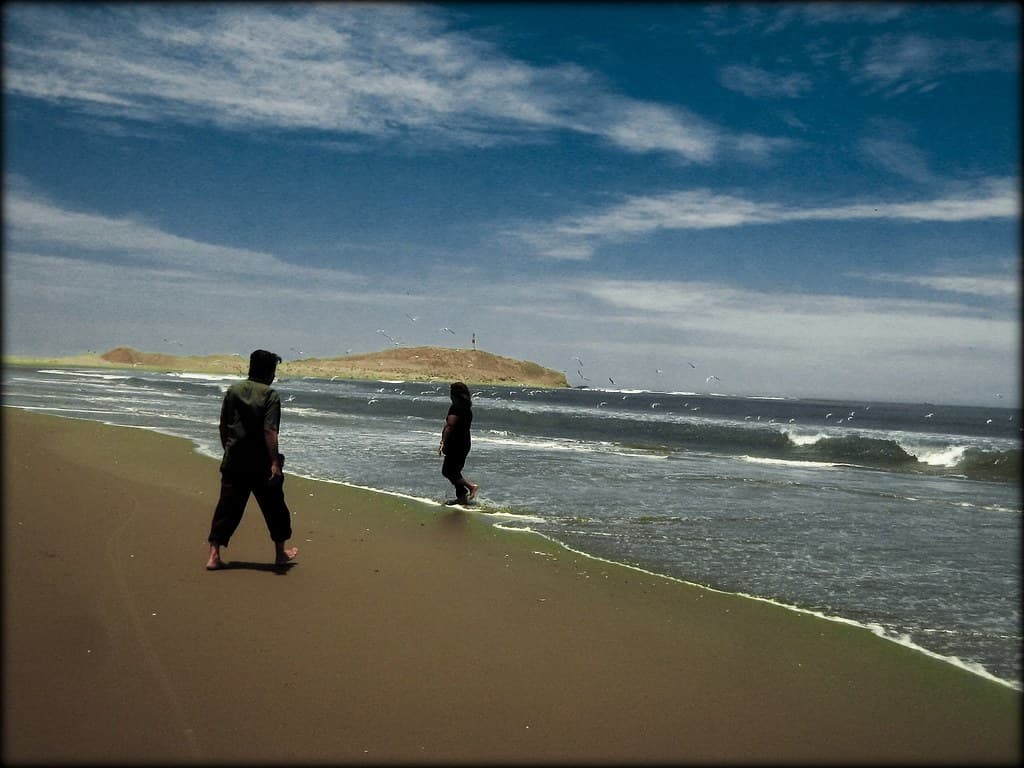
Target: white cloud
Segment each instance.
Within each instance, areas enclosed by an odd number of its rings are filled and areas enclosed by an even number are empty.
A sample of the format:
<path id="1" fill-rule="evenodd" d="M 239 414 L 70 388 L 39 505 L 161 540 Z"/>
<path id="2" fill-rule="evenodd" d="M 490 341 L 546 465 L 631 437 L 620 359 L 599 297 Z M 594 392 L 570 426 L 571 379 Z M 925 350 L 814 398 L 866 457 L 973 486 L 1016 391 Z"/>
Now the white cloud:
<path id="1" fill-rule="evenodd" d="M 616 242 L 662 231 L 707 229 L 806 221 L 898 220 L 918 222 L 955 222 L 1013 218 L 1020 216 L 1020 194 L 1014 179 L 994 178 L 986 180 L 959 194 L 924 201 L 891 203 L 883 201 L 835 206 L 794 208 L 771 202 L 760 202 L 704 189 L 681 191 L 655 196 L 633 196 L 600 212 L 566 217 L 542 227 L 534 223 L 515 234 L 541 255 L 553 258 L 587 259 L 603 242 Z"/>
<path id="2" fill-rule="evenodd" d="M 475 145 L 535 140 L 546 132 L 569 130 L 597 136 L 628 152 L 668 152 L 691 162 L 708 163 L 728 132 L 678 108 L 637 100 L 608 90 L 589 72 L 571 63 L 540 67 L 506 56 L 495 45 L 450 29 L 438 8 L 398 4 L 332 4 L 324 5 L 114 6 L 110 7 L 27 5 L 6 8 L 4 87 L 7 93 L 70 104 L 96 115 L 152 122 L 211 123 L 230 130 L 253 128 L 308 129 L 387 140 L 410 132 L 415 140 Z M 787 146 L 767 140 L 757 148 L 763 152 Z"/>

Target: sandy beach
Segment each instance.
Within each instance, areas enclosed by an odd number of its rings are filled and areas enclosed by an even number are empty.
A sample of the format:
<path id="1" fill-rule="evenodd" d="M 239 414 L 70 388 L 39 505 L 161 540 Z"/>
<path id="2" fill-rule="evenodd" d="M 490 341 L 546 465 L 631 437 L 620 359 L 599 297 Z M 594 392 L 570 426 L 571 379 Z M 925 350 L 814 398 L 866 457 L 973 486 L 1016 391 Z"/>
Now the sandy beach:
<path id="1" fill-rule="evenodd" d="M 141 430 L 49 417 L 3 408 L 4 622 L 4 762 L 8 764 L 73 762 L 242 763 L 868 763 L 1017 763 L 1020 759 L 1020 693 L 875 636 L 865 630 L 587 558 L 533 534 L 496 530 L 480 515 L 344 486 L 287 477 L 286 486 L 298 563 L 284 570 L 271 567 L 273 550 L 254 500 L 224 557 L 233 567 L 206 572 L 206 537 L 218 489 L 217 461 L 198 455 L 187 441 Z"/>

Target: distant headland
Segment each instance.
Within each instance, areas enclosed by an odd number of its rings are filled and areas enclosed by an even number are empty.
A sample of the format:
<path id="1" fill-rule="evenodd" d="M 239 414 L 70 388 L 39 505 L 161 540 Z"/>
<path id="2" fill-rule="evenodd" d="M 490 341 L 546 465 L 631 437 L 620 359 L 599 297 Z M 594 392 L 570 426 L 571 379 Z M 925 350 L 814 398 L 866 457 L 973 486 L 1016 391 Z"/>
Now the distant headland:
<path id="1" fill-rule="evenodd" d="M 394 380 L 436 382 L 461 380 L 470 385 L 497 385 L 566 388 L 568 384 L 565 374 L 533 363 L 500 356 L 484 351 L 423 346 L 392 349 L 379 352 L 326 358 L 307 358 L 282 362 L 278 368 L 278 377 L 337 378 L 367 380 Z M 45 365 L 57 367 L 87 366 L 117 368 L 134 367 L 149 370 L 247 375 L 248 357 L 231 354 L 199 356 L 180 356 L 139 351 L 128 347 L 118 347 L 104 353 L 52 358 L 4 356 L 4 363 L 11 365 Z"/>

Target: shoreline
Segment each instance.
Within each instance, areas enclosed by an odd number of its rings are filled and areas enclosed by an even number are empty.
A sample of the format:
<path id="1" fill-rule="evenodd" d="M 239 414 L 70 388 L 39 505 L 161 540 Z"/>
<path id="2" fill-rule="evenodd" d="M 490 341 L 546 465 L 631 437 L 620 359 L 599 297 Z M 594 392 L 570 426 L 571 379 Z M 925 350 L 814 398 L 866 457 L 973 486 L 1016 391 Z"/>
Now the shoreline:
<path id="1" fill-rule="evenodd" d="M 237 566 L 214 574 L 204 572 L 205 536 L 217 490 L 216 463 L 183 438 L 3 408 L 5 553 L 5 761 L 14 762 L 107 761 L 185 762 L 234 761 L 328 762 L 949 761 L 1015 762 L 1020 759 L 1019 693 L 856 628 L 572 553 L 541 535 L 516 536 L 466 512 L 289 474 L 286 487 L 299 563 L 283 572 L 268 566 L 272 548 L 253 502 L 225 556 Z"/>
<path id="2" fill-rule="evenodd" d="M 539 519 L 529 513 L 505 512 L 480 508 L 472 512 L 484 516 L 481 521 L 507 533 L 523 533 L 539 537 L 556 545 L 571 554 L 616 567 L 627 569 L 655 578 L 664 579 L 690 587 L 737 598 L 761 602 L 785 610 L 814 617 L 822 620 L 851 626 L 869 632 L 881 640 L 903 647 L 1019 693 L 1024 691 L 1024 684 L 997 677 L 982 665 L 941 654 L 907 640 L 887 634 L 884 628 L 877 624 L 867 624 L 835 614 L 829 614 L 753 594 L 723 590 L 709 585 L 593 554 L 573 547 L 548 534 L 527 527 L 521 528 L 507 527 L 507 523 Z M 430 498 L 337 480 L 291 472 L 292 476 L 301 477 L 312 482 L 335 484 L 357 490 L 380 494 L 443 509 L 442 503 Z M 203 455 L 197 445 L 193 444 L 197 452 Z M 499 518 L 512 518 L 504 522 Z"/>

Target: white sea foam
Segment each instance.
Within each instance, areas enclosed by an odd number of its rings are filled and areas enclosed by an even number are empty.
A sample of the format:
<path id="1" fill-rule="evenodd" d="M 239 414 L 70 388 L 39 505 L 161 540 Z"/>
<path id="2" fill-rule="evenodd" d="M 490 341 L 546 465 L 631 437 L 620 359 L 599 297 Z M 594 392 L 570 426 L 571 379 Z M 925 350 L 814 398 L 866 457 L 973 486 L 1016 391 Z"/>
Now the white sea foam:
<path id="1" fill-rule="evenodd" d="M 241 380 L 245 378 L 244 376 L 237 374 L 192 373 L 184 372 L 169 372 L 164 375 L 169 377 L 198 380 L 223 381 L 226 380 Z"/>
<path id="2" fill-rule="evenodd" d="M 59 370 L 43 369 L 38 372 L 53 375 L 69 376 L 107 380 L 122 380 L 131 378 L 131 375 L 102 373 L 98 371 L 81 371 Z"/>
<path id="3" fill-rule="evenodd" d="M 951 446 L 932 448 L 905 448 L 908 452 L 914 454 L 919 461 L 934 466 L 955 467 L 962 458 L 967 449 L 966 446 L 961 446 L 951 445 Z"/>
<path id="4" fill-rule="evenodd" d="M 852 465 L 830 462 L 802 461 L 767 458 L 744 455 L 739 458 L 747 462 L 756 464 L 773 465 L 801 468 L 834 468 L 847 467 Z"/>
<path id="5" fill-rule="evenodd" d="M 794 445 L 803 446 L 815 445 L 820 441 L 829 437 L 829 434 L 824 432 L 804 433 L 791 429 L 783 429 L 782 431 Z"/>

